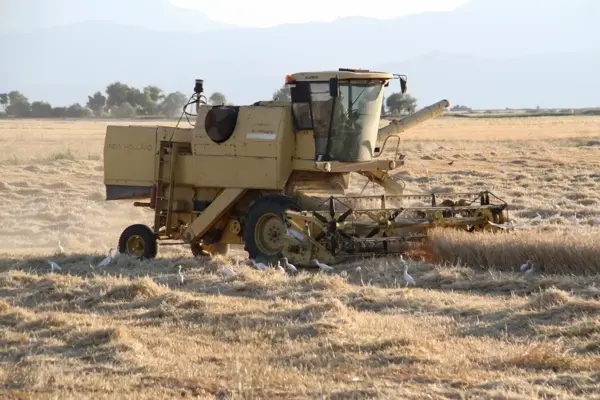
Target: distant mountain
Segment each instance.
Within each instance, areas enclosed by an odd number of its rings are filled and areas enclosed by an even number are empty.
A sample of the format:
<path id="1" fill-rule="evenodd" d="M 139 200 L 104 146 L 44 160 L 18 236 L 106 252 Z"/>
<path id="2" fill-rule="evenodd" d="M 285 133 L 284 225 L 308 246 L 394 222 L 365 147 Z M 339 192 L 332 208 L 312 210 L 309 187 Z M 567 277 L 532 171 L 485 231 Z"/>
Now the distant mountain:
<path id="1" fill-rule="evenodd" d="M 58 27 L 78 23 L 92 21 L 102 21 L 163 31 L 199 32 L 222 29 L 235 28 L 235 26 L 216 22 L 211 20 L 204 14 L 198 11 L 176 7 L 167 0 L 36 0 L 1 0 L 2 4 L 0 8 L 0 32 L 24 32 L 42 28 Z"/>
<path id="2" fill-rule="evenodd" d="M 204 78 L 206 91 L 223 91 L 232 102 L 248 103 L 267 98 L 283 83 L 285 73 L 346 67 L 382 69 L 409 74 L 409 90 L 417 96 L 421 105 L 443 98 L 473 107 L 574 107 L 600 105 L 597 75 L 600 57 L 600 26 L 595 19 L 600 13 L 600 1 L 592 0 L 475 0 L 454 11 L 418 14 L 392 20 L 379 20 L 367 18 L 345 18 L 330 22 L 285 25 L 266 29 L 248 28 L 199 33 L 166 32 L 101 21 L 80 23 L 22 33 L 0 34 L 0 53 L 8 62 L 0 63 L 0 92 L 15 89 L 22 90 L 31 100 L 44 99 L 58 105 L 85 101 L 87 95 L 117 80 L 138 86 L 155 83 L 167 90 L 180 90 L 191 94 L 194 78 Z M 147 10 L 167 0 L 144 0 Z M 142 18 L 118 17 L 139 24 Z M 141 4 L 141 0 L 131 0 L 132 4 Z M 69 2 L 76 0 L 51 0 Z M 33 0 L 17 0 L 26 3 Z"/>

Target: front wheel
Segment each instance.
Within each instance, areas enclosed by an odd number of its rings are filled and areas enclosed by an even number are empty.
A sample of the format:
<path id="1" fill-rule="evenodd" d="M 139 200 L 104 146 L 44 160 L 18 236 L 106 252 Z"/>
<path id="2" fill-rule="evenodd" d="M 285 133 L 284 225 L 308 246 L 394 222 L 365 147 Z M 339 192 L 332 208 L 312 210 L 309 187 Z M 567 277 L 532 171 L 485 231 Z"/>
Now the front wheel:
<path id="1" fill-rule="evenodd" d="M 283 240 L 287 228 L 284 219 L 284 213 L 288 210 L 300 211 L 300 207 L 294 199 L 288 196 L 281 194 L 272 194 L 260 198 L 249 208 L 244 226 L 244 230 L 243 234 L 245 245 L 245 249 L 249 254 L 249 258 L 269 263 L 275 263 L 282 258 Z"/>
<path id="2" fill-rule="evenodd" d="M 157 253 L 157 241 L 155 236 L 151 229 L 147 226 L 142 224 L 136 224 L 128 227 L 123 231 L 119 239 L 118 248 L 120 253 L 131 255 L 141 259 L 151 259 L 156 257 Z"/>

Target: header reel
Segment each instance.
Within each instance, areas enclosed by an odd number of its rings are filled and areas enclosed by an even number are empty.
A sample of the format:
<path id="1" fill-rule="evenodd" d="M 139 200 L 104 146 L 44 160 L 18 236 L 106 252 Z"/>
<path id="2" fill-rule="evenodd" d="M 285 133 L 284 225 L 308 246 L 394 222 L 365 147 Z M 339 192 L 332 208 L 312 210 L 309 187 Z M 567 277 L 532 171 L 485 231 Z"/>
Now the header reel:
<path id="1" fill-rule="evenodd" d="M 396 195 L 329 197 L 316 206 L 313 211 L 286 211 L 287 234 L 284 238 L 283 254 L 291 261 L 302 265 L 314 258 L 334 263 L 358 256 L 384 255 L 404 252 L 412 242 L 424 240 L 429 230 L 438 227 L 461 229 L 470 232 L 487 229 L 495 229 L 494 224 L 502 224 L 506 218 L 504 212 L 508 204 L 491 193 L 487 191 L 478 193 L 436 193 L 424 195 Z M 425 199 L 431 199 L 431 206 L 406 206 L 402 204 L 409 200 Z M 459 200 L 455 202 L 447 198 L 437 205 L 438 199 L 451 196 L 461 196 Z M 364 207 L 360 203 L 377 201 L 379 205 L 375 207 Z"/>

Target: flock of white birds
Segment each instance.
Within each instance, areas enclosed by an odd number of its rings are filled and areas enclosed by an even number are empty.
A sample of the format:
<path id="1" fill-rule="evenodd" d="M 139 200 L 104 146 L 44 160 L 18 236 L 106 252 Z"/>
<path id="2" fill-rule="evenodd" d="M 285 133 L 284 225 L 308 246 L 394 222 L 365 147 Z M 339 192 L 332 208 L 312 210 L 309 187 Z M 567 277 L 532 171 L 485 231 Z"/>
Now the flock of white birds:
<path id="1" fill-rule="evenodd" d="M 274 268 L 283 275 L 289 274 L 296 275 L 298 271 L 297 267 L 290 263 L 287 257 L 284 257 L 274 265 L 269 265 L 250 259 L 246 262 L 241 262 L 238 254 L 236 257 L 236 267 L 244 264 L 258 270 L 266 270 Z M 538 212 L 537 216 L 530 221 L 524 222 L 517 224 L 492 224 L 503 229 L 524 229 L 532 227 L 532 223 L 544 219 Z M 120 251 L 110 248 L 107 256 L 95 267 L 90 263 L 89 265 L 91 269 L 108 267 L 114 259 L 120 255 Z M 407 286 L 417 286 L 415 279 L 408 272 L 409 263 L 400 255 L 400 260 L 404 267 L 403 278 Z M 331 273 L 336 269 L 315 259 L 311 259 L 311 264 L 317 266 L 323 273 Z M 530 259 L 520 267 L 521 272 L 526 276 L 531 275 L 534 271 L 534 265 Z M 185 277 L 182 271 L 182 265 L 178 265 L 177 280 L 177 284 L 181 287 L 185 282 Z M 52 272 L 63 270 L 55 261 L 47 260 Z M 232 267 L 224 267 L 222 271 L 226 276 L 234 276 L 236 273 Z M 58 245 L 60 255 L 65 254 L 65 250 L 59 240 Z M 579 220 L 575 214 L 572 219 L 573 224 L 579 224 Z M 357 266 L 356 270 L 361 276 L 362 283 L 362 268 Z M 596 218 L 593 221 L 595 225 L 600 225 L 600 219 Z M 346 271 L 342 271 L 341 275 L 347 275 Z M 555 216 L 561 216 L 559 211 Z"/>
<path id="2" fill-rule="evenodd" d="M 250 259 L 245 263 L 240 261 L 239 255 L 236 256 L 236 266 L 246 265 L 258 270 L 267 270 L 274 267 L 280 273 L 286 275 L 288 272 L 293 275 L 298 274 L 298 268 L 290 262 L 286 256 L 278 260 L 275 266 L 269 265 Z M 114 259 L 120 255 L 120 251 L 110 248 L 107 256 L 95 267 L 89 262 L 89 267 L 94 271 L 98 268 L 108 267 Z M 412 276 L 408 273 L 408 264 L 401 254 L 400 259 L 404 266 L 404 270 L 403 277 L 407 286 L 411 285 L 416 287 L 416 282 Z M 317 266 L 323 273 L 331 273 L 336 269 L 315 259 L 311 259 L 311 264 Z M 185 277 L 182 271 L 182 265 L 178 265 L 177 280 L 178 287 L 184 285 L 185 281 Z M 47 260 L 48 265 L 50 266 L 51 272 L 61 271 L 62 269 L 54 260 Z M 223 273 L 228 276 L 233 276 L 236 274 L 234 269 L 230 267 L 223 267 Z M 58 241 L 59 254 L 66 254 L 65 249 Z M 361 267 L 357 267 L 356 272 L 361 272 Z M 342 275 L 347 275 L 347 271 L 342 271 Z M 283 266 L 280 262 L 283 261 Z"/>

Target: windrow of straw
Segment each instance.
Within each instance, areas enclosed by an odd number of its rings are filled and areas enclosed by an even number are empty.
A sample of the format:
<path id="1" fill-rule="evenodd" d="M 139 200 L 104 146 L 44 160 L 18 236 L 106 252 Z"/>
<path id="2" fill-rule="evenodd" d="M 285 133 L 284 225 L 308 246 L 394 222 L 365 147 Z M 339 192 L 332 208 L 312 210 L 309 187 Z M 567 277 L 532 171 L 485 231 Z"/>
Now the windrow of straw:
<path id="1" fill-rule="evenodd" d="M 536 271 L 549 274 L 569 274 L 594 275 L 600 273 L 600 229 L 586 228 L 556 231 L 532 229 L 509 232 L 479 232 L 473 233 L 457 230 L 432 230 L 430 242 L 426 245 L 433 256 L 439 263 L 448 262 L 454 265 L 458 263 L 476 268 L 490 268 L 507 271 L 519 271 L 519 267 L 530 259 Z"/>

